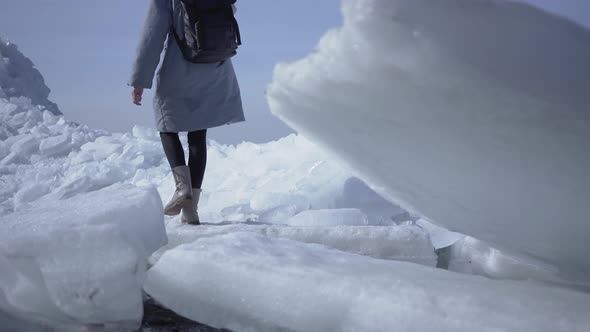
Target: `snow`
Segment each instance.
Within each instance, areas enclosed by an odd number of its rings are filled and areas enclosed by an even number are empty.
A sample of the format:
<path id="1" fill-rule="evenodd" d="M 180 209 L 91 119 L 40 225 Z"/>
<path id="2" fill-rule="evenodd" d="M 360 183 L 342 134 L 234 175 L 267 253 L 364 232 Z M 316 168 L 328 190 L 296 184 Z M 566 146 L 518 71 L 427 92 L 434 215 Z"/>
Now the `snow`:
<path id="1" fill-rule="evenodd" d="M 373 259 L 320 246 L 283 239 L 272 238 L 249 232 L 239 232 L 203 238 L 166 252 L 159 261 L 148 273 L 144 288 L 159 301 L 182 315 L 210 325 L 240 331 L 388 331 L 392 330 L 409 331 L 586 331 L 590 323 L 587 311 L 590 301 L 589 295 L 556 288 L 547 288 L 531 282 L 502 282 L 458 274 L 407 263 Z"/>
<path id="2" fill-rule="evenodd" d="M 43 141 L 41 143 L 39 147 L 40 152 L 43 156 L 50 157 L 56 157 L 66 155 L 71 151 L 71 145 L 70 147 L 71 138 L 70 134 L 63 134 L 56 136 L 50 137 Z"/>
<path id="3" fill-rule="evenodd" d="M 272 111 L 296 130 L 351 166 L 354 172 L 379 193 L 426 220 L 519 254 L 535 257 L 569 275 L 585 279 L 590 273 L 590 258 L 587 242 L 590 226 L 587 206 L 590 199 L 590 155 L 587 150 L 590 145 L 590 93 L 590 32 L 575 24 L 524 4 L 510 1 L 426 0 L 345 0 L 343 4 L 344 26 L 327 32 L 312 55 L 295 63 L 278 65 L 267 94 Z"/>
<path id="4" fill-rule="evenodd" d="M 117 183 L 111 187 L 59 201 L 40 203 L 28 209 L 0 217 L 0 310 L 16 316 L 23 316 L 53 328 L 97 324 L 136 326 L 142 319 L 142 284 L 149 256 L 166 243 L 166 237 L 161 200 L 154 187 L 150 190 Z"/>
<path id="5" fill-rule="evenodd" d="M 4 40 L 0 36 L 0 98 L 25 97 L 29 98 L 36 105 L 41 105 L 50 112 L 57 115 L 61 114 L 56 104 L 48 100 L 50 89 L 46 86 L 43 78 L 41 74 L 34 66 L 31 60 L 24 56 L 18 49 L 15 44 Z"/>

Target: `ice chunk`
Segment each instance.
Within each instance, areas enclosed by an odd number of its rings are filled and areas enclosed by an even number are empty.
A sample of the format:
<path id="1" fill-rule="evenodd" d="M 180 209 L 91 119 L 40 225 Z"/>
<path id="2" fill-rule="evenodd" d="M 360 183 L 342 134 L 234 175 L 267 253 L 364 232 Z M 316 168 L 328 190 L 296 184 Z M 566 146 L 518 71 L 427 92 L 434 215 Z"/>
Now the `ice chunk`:
<path id="1" fill-rule="evenodd" d="M 250 204 L 251 208 L 255 211 L 261 212 L 265 212 L 276 207 L 284 205 L 293 205 L 298 208 L 302 209 L 309 208 L 310 204 L 306 197 L 300 194 L 293 194 L 281 192 L 263 191 L 255 193 L 251 199 Z"/>
<path id="2" fill-rule="evenodd" d="M 289 219 L 286 223 L 295 226 L 325 226 L 344 225 L 353 226 L 368 225 L 368 218 L 360 209 L 325 209 L 323 210 L 309 210 L 303 211 Z"/>
<path id="3" fill-rule="evenodd" d="M 433 224 L 423 219 L 419 219 L 416 224 L 426 230 L 429 234 L 433 245 L 435 249 L 439 249 L 448 247 L 459 241 L 465 237 L 465 235 L 458 233 L 449 231 L 443 228 Z"/>
<path id="4" fill-rule="evenodd" d="M 81 155 L 88 155 L 90 159 L 95 161 L 107 159 L 109 157 L 121 152 L 124 146 L 121 142 L 117 141 L 115 137 L 104 136 L 98 138 L 93 142 L 85 143 L 81 148 Z"/>
<path id="5" fill-rule="evenodd" d="M 18 130 L 17 132 L 16 130 L 6 123 L 0 123 L 0 141 L 6 140 L 7 138 L 18 134 Z"/>
<path id="6" fill-rule="evenodd" d="M 47 138 L 42 141 L 39 148 L 42 155 L 49 157 L 54 157 L 66 155 L 72 150 L 71 136 L 68 134 L 63 134 L 56 136 Z"/>
<path id="7" fill-rule="evenodd" d="M 38 151 L 39 147 L 39 142 L 34 136 L 30 135 L 21 135 L 17 141 L 12 144 L 10 149 L 12 153 L 13 152 L 22 156 L 29 156 L 33 153 Z"/>
<path id="8" fill-rule="evenodd" d="M 152 128 L 137 126 L 137 125 L 132 128 L 132 133 L 135 138 L 154 141 L 159 141 L 158 131 Z"/>
<path id="9" fill-rule="evenodd" d="M 304 210 L 300 205 L 287 203 L 287 204 L 278 205 L 259 214 L 258 219 L 259 222 L 281 224 L 288 220 L 299 213 Z"/>
<path id="10" fill-rule="evenodd" d="M 0 166 L 5 166 L 13 164 L 17 164 L 26 163 L 28 162 L 28 160 L 20 154 L 15 152 L 10 152 L 9 154 L 5 156 L 1 161 L 0 159 Z"/>
<path id="11" fill-rule="evenodd" d="M 0 160 L 7 156 L 10 152 L 10 150 L 2 141 L 1 136 L 0 139 Z"/>
<path id="12" fill-rule="evenodd" d="M 525 280 L 530 279 L 544 281 L 587 290 L 590 285 L 590 276 L 584 276 L 568 275 L 553 265 L 536 258 L 525 255 L 521 253 L 516 253 L 509 250 L 495 248 L 484 242 L 467 236 L 452 245 L 449 249 L 447 256 L 449 270 L 465 273 L 476 274 L 498 279 L 506 279 Z"/>
<path id="13" fill-rule="evenodd" d="M 43 122 L 47 125 L 52 125 L 56 123 L 59 120 L 58 116 L 55 115 L 49 111 L 46 110 L 42 112 Z"/>
<path id="14" fill-rule="evenodd" d="M 45 183 L 32 182 L 34 183 L 29 183 L 19 190 L 14 196 L 14 204 L 17 209 L 22 205 L 35 200 L 41 197 L 50 192 L 49 186 Z"/>
<path id="15" fill-rule="evenodd" d="M 29 130 L 30 133 L 33 134 L 36 138 L 41 139 L 45 138 L 51 135 L 51 133 L 49 129 L 45 124 L 41 123 L 34 127 Z"/>
<path id="16" fill-rule="evenodd" d="M 236 146 L 226 146 L 211 142 L 208 151 L 209 163 L 218 166 L 208 168 L 201 198 L 200 212 L 202 219 L 211 222 L 228 221 L 229 211 L 237 207 L 241 207 L 241 212 L 234 209 L 237 213 L 231 214 L 231 218 L 239 218 L 243 221 L 256 215 L 266 222 L 283 222 L 288 218 L 305 209 L 313 208 L 318 209 L 334 207 L 334 202 L 341 192 L 344 182 L 352 176 L 349 170 L 334 162 L 313 144 L 301 136 L 292 135 L 276 141 L 263 144 L 242 143 Z M 161 185 L 161 197 L 170 197 L 174 186 L 170 176 Z M 245 209 L 245 205 L 249 205 L 250 209 Z"/>
<path id="17" fill-rule="evenodd" d="M 155 189 L 142 189 L 129 185 L 118 184 L 104 189 L 65 200 L 48 202 L 40 202 L 33 207 L 0 218 L 0 310 L 32 319 L 54 327 L 63 324 L 81 326 L 89 324 L 137 324 L 142 316 L 142 302 L 141 287 L 147 264 L 147 259 L 153 252 L 166 243 L 161 200 Z"/>
<path id="18" fill-rule="evenodd" d="M 223 327 L 239 331 L 249 330 L 272 331 L 283 329 L 293 331 L 479 331 L 584 331 L 590 323 L 587 311 L 590 301 L 590 295 L 566 290 L 542 287 L 530 282 L 500 282 L 407 263 L 373 259 L 327 248 L 283 239 L 275 239 L 251 233 L 234 233 L 225 235 L 202 238 L 190 244 L 180 246 L 165 253 L 160 260 L 148 273 L 144 289 L 157 300 L 182 315 L 216 327 Z"/>
<path id="19" fill-rule="evenodd" d="M 590 274 L 588 203 L 590 199 L 590 155 L 587 150 L 590 145 L 590 31 L 569 21 L 516 1 L 412 0 L 347 0 L 343 2 L 344 26 L 327 33 L 311 56 L 299 62 L 277 66 L 267 94 L 272 111 L 291 126 L 327 150 L 338 154 L 374 189 L 412 213 L 423 216 L 451 230 L 467 234 L 498 246 L 544 259 L 564 270 L 579 269 L 582 274 Z"/>
<path id="20" fill-rule="evenodd" d="M 177 227 L 169 226 L 168 230 L 169 244 L 166 248 L 162 248 L 154 258 L 154 262 L 167 250 L 183 244 L 189 243 L 205 237 L 209 237 L 240 232 L 249 232 L 273 237 L 282 238 L 308 243 L 321 244 L 335 249 L 376 258 L 394 260 L 401 260 L 435 267 L 437 259 L 427 233 L 419 227 L 410 225 L 394 226 L 328 226 L 302 227 L 267 225 L 239 224 L 231 224 L 229 225 L 204 225 L 198 228 L 182 226 Z"/>

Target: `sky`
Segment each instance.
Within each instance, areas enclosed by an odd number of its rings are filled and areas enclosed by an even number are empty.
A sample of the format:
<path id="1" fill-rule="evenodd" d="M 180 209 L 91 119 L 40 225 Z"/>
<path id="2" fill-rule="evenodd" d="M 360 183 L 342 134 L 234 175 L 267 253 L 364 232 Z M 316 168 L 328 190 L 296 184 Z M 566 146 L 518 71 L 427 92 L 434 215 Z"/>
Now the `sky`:
<path id="1" fill-rule="evenodd" d="M 135 125 L 155 127 L 151 105 L 152 93 L 147 91 L 143 107 L 136 107 L 130 103 L 130 90 L 127 83 L 148 1 L 144 0 L 0 0 L 0 35 L 18 45 L 21 51 L 33 61 L 44 76 L 47 84 L 52 90 L 50 99 L 57 103 L 68 120 L 112 131 L 128 131 Z M 209 130 L 209 137 L 221 143 L 234 144 L 243 141 L 266 142 L 288 135 L 292 131 L 271 114 L 263 94 L 271 79 L 274 65 L 279 62 L 297 60 L 309 54 L 327 30 L 341 25 L 340 0 L 238 0 L 238 17 L 244 43 L 234 61 L 241 89 L 247 122 Z M 590 28 L 590 0 L 525 0 L 535 5 L 570 18 Z"/>

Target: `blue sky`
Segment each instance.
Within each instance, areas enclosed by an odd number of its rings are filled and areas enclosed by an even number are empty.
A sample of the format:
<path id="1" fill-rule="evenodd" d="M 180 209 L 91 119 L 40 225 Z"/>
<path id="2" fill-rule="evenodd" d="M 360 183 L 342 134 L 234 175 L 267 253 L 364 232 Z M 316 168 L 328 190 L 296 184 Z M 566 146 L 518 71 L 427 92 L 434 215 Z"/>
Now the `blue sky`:
<path id="1" fill-rule="evenodd" d="M 16 43 L 26 56 L 31 58 L 45 77 L 47 85 L 52 89 L 51 99 L 58 103 L 68 119 L 100 128 L 116 131 L 126 131 L 136 124 L 153 127 L 150 92 L 146 96 L 145 106 L 138 108 L 132 105 L 129 98 L 130 91 L 126 84 L 147 5 L 147 0 L 111 0 L 91 1 L 69 0 L 0 0 L 0 35 Z M 244 43 L 234 61 L 242 90 L 247 122 L 212 130 L 209 137 L 224 143 L 235 143 L 245 140 L 259 142 L 269 141 L 290 133 L 289 129 L 270 114 L 263 92 L 271 79 L 273 67 L 277 62 L 295 60 L 309 53 L 326 30 L 341 25 L 341 17 L 339 9 L 340 0 L 250 0 L 238 2 L 238 19 L 241 25 Z M 526 0 L 531 3 L 573 19 L 590 27 L 590 0 Z"/>

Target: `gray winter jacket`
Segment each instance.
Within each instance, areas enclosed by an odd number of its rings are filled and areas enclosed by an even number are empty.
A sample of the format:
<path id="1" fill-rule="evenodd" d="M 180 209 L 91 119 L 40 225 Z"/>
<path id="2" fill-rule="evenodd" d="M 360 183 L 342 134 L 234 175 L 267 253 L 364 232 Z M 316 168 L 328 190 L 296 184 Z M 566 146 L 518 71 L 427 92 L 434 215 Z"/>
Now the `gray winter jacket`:
<path id="1" fill-rule="evenodd" d="M 160 60 L 160 55 L 164 49 L 164 57 L 162 64 L 157 73 L 155 97 L 153 102 L 154 114 L 158 131 L 163 132 L 186 132 L 214 127 L 238 122 L 245 121 L 242 106 L 239 86 L 231 60 L 227 60 L 223 63 L 203 64 L 191 63 L 185 60 L 171 31 L 173 12 L 178 10 L 179 0 L 150 0 L 149 8 L 144 26 L 131 76 L 128 85 L 138 87 L 151 88 L 153 79 Z"/>

